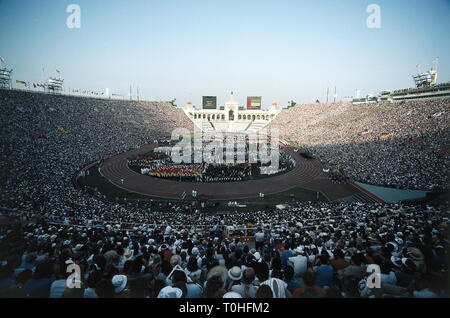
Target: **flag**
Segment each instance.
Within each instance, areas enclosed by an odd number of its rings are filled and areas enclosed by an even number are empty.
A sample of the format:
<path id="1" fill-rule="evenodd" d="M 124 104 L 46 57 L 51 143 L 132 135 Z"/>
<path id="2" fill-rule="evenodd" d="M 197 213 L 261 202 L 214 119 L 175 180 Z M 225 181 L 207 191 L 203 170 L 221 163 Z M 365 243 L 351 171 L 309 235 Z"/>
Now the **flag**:
<path id="1" fill-rule="evenodd" d="M 56 68 L 56 72 L 59 74 L 61 72 L 57 69 Z"/>
<path id="2" fill-rule="evenodd" d="M 5 62 L 4 57 L 3 59 L 0 55 L 0 60 L 3 64 Z"/>
<path id="3" fill-rule="evenodd" d="M 27 82 L 19 80 L 16 80 L 16 83 L 25 85 L 26 86 L 27 86 Z"/>

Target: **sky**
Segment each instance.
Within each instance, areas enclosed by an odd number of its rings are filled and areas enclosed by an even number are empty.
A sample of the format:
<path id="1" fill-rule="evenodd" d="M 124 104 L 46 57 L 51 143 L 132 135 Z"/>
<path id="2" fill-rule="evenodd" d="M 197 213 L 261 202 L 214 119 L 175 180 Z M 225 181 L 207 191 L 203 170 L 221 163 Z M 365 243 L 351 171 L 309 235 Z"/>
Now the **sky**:
<path id="1" fill-rule="evenodd" d="M 421 64 L 419 70 L 424 71 L 433 66 L 432 60 L 438 56 L 438 82 L 450 81 L 450 0 L 276 0 L 108 0 L 0 0 L 0 56 L 6 60 L 6 66 L 13 69 L 13 79 L 42 83 L 58 69 L 67 89 L 82 89 L 127 94 L 131 84 L 134 96 L 138 85 L 141 99 L 152 100 L 169 100 L 176 98 L 179 106 L 191 101 L 200 107 L 202 95 L 216 95 L 221 106 L 227 101 L 232 90 L 239 104 L 245 104 L 246 96 L 262 96 L 263 105 L 268 106 L 274 101 L 283 106 L 290 100 L 302 103 L 325 100 L 328 86 L 331 100 L 336 85 L 338 101 L 347 96 L 354 96 L 357 88 L 362 96 L 369 93 L 410 87 L 414 85 L 411 75 L 417 72 L 416 64 Z M 70 14 L 65 11 L 71 3 L 80 6 L 80 28 L 68 28 L 66 22 Z M 380 7 L 381 28 L 368 28 L 366 21 L 373 12 L 366 12 L 369 4 L 376 4 Z"/>

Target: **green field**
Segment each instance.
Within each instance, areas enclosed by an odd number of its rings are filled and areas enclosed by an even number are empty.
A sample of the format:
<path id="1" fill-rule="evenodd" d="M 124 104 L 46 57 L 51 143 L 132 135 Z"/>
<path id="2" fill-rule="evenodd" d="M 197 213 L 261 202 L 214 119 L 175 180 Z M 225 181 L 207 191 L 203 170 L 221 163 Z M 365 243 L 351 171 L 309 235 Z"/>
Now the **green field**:
<path id="1" fill-rule="evenodd" d="M 276 194 L 266 195 L 264 199 L 260 199 L 259 197 L 234 200 L 207 200 L 206 207 L 200 207 L 200 203 L 189 198 L 183 199 L 166 199 L 158 197 L 153 197 L 127 191 L 116 186 L 103 177 L 98 171 L 98 164 L 89 170 L 89 176 L 81 177 L 78 180 L 78 184 L 82 187 L 86 187 L 95 188 L 109 199 L 126 202 L 151 202 L 158 205 L 162 209 L 171 202 L 184 203 L 192 209 L 198 208 L 202 211 L 207 212 L 223 212 L 246 211 L 254 211 L 273 208 L 278 204 L 293 204 L 297 202 L 315 201 L 319 201 L 323 202 L 328 201 L 322 193 L 296 187 Z M 247 207 L 228 207 L 227 203 L 230 201 L 235 201 L 240 204 L 247 205 Z"/>

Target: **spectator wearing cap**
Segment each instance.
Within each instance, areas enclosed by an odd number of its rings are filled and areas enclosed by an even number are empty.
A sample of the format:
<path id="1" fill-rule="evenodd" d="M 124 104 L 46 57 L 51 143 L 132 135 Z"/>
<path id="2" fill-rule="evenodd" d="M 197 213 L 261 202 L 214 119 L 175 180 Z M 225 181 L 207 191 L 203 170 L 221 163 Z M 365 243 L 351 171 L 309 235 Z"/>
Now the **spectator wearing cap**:
<path id="1" fill-rule="evenodd" d="M 182 298 L 183 296 L 183 291 L 179 288 L 178 287 L 166 286 L 159 291 L 157 298 Z"/>
<path id="2" fill-rule="evenodd" d="M 238 285 L 233 285 L 230 290 L 239 294 L 244 298 L 256 298 L 257 286 L 253 284 L 253 283 L 255 279 L 255 271 L 254 269 L 250 267 L 251 268 L 247 268 L 243 271 L 241 283 Z"/>
<path id="3" fill-rule="evenodd" d="M 233 286 L 238 285 L 240 284 L 242 277 L 242 271 L 241 267 L 237 266 L 232 266 L 228 271 L 228 280 L 229 282 L 227 288 L 225 289 L 229 291 L 231 290 Z"/>
<path id="4" fill-rule="evenodd" d="M 129 291 L 127 288 L 127 277 L 126 275 L 122 275 L 118 274 L 120 275 L 115 275 L 113 276 L 111 281 L 114 287 L 114 291 L 116 299 L 117 298 L 124 298 L 128 297 L 128 293 Z"/>
<path id="5" fill-rule="evenodd" d="M 191 258 L 194 258 L 196 260 L 197 264 L 197 265 L 200 269 L 202 265 L 202 258 L 199 256 L 200 252 L 199 248 L 197 247 L 193 247 L 191 250 L 191 252 L 187 259 L 188 263 Z"/>

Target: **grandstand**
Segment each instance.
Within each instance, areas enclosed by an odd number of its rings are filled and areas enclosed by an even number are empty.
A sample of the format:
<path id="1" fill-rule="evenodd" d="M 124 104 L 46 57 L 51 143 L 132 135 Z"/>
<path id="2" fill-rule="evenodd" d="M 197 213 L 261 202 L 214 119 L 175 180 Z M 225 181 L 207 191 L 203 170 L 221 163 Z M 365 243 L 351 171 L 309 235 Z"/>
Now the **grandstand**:
<path id="1" fill-rule="evenodd" d="M 0 88 L 5 89 L 11 89 L 12 87 L 12 80 L 11 78 L 12 70 L 8 70 L 7 68 L 2 68 L 0 65 Z"/>
<path id="2" fill-rule="evenodd" d="M 346 103 L 297 105 L 280 111 L 266 128 L 279 127 L 284 146 L 296 163 L 294 168 L 282 175 L 244 182 L 183 182 L 142 175 L 126 166 L 130 156 L 148 155 L 149 146 L 166 149 L 173 128 L 184 127 L 193 132 L 195 122 L 170 102 L 154 102 L 100 99 L 28 92 L 19 90 L 0 90 L 2 151 L 6 155 L 0 160 L 2 187 L 0 194 L 1 227 L 0 254 L 2 281 L 0 297 L 138 297 L 163 298 L 167 289 L 185 291 L 185 297 L 221 297 L 227 293 L 251 299 L 269 281 L 279 283 L 279 297 L 302 297 L 303 290 L 290 284 L 294 281 L 312 281 L 315 297 L 421 297 L 448 297 L 446 250 L 448 246 L 448 210 L 441 200 L 427 202 L 427 207 L 399 202 L 388 204 L 378 197 L 355 186 L 353 181 L 406 189 L 425 189 L 437 195 L 447 189 L 448 153 L 449 99 L 426 101 L 406 101 L 393 107 L 388 102 L 379 105 Z M 380 289 L 369 290 L 365 286 L 365 272 L 369 263 L 381 266 L 391 280 L 382 281 Z M 75 261 L 83 266 L 82 289 L 68 289 L 62 272 Z M 256 118 L 241 125 L 248 131 L 255 131 L 267 125 Z M 214 121 L 201 118 L 203 130 L 215 129 L 221 118 Z M 327 268 L 332 275 L 322 278 L 312 269 Z M 254 295 L 245 294 L 235 286 L 250 285 Z M 95 180 L 95 186 L 87 186 L 80 181 Z M 171 281 L 165 279 L 174 269 L 176 273 Z"/>

